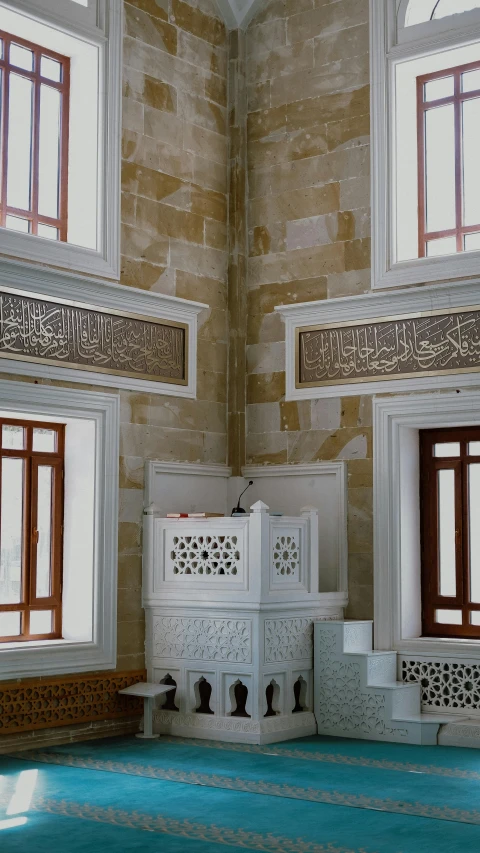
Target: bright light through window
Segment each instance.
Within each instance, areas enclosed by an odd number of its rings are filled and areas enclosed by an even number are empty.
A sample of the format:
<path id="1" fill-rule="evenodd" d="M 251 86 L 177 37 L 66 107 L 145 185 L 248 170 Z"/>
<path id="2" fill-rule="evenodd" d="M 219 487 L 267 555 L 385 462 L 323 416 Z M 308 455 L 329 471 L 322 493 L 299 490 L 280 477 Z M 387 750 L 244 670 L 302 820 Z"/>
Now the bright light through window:
<path id="1" fill-rule="evenodd" d="M 5 94 L 1 111 L 1 119 L 7 142 L 2 155 L 3 184 L 0 195 L 0 225 L 9 229 L 57 240 L 67 241 L 67 212 L 68 208 L 67 177 L 70 74 L 70 60 L 28 41 L 22 40 L 5 32 L 0 32 L 2 51 L 0 62 L 0 76 Z"/>
<path id="2" fill-rule="evenodd" d="M 32 769 L 20 773 L 16 781 L 15 788 L 7 807 L 5 819 L 0 819 L 0 831 L 22 826 L 27 823 L 27 818 L 25 814 L 30 809 L 38 778 L 38 770 Z M 13 782 L 13 778 L 0 777 L 0 791 L 5 792 L 6 785 L 8 790 L 8 783 Z"/>
<path id="3" fill-rule="evenodd" d="M 35 769 L 21 772 L 18 778 L 15 790 L 7 809 L 7 816 L 18 815 L 28 811 L 30 807 L 34 791 L 36 786 L 38 774 L 38 770 Z"/>
<path id="4" fill-rule="evenodd" d="M 476 248 L 470 241 L 480 235 L 480 172 L 478 168 L 478 140 L 480 136 L 480 62 L 417 77 L 419 186 L 418 193 L 419 227 L 419 258 L 452 254 Z"/>
<path id="5" fill-rule="evenodd" d="M 480 0 L 411 0 L 407 10 L 405 22 L 405 26 L 413 26 L 420 23 L 424 23 L 431 20 L 444 18 L 452 15 L 471 11 L 480 7 Z"/>
<path id="6" fill-rule="evenodd" d="M 446 17 L 455 14 L 466 12 L 480 7 L 480 3 L 479 0 L 439 0 L 435 7 L 432 17 L 432 19 L 436 19 Z"/>

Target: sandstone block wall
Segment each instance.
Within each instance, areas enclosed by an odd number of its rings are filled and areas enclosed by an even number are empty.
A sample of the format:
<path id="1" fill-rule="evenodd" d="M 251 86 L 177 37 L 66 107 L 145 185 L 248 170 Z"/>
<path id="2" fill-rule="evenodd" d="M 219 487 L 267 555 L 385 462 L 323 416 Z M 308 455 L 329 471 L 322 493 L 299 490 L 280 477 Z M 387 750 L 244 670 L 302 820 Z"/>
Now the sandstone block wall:
<path id="1" fill-rule="evenodd" d="M 247 368 L 247 462 L 255 464 L 300 463 L 338 459 L 347 460 L 349 483 L 349 537 L 350 617 L 367 618 L 373 616 L 372 517 L 372 446 L 371 401 L 369 397 L 311 401 L 285 402 L 285 338 L 282 320 L 273 310 L 276 305 L 327 299 L 366 292 L 370 288 L 369 81 L 368 0 L 269 0 L 247 30 L 249 238 Z"/>

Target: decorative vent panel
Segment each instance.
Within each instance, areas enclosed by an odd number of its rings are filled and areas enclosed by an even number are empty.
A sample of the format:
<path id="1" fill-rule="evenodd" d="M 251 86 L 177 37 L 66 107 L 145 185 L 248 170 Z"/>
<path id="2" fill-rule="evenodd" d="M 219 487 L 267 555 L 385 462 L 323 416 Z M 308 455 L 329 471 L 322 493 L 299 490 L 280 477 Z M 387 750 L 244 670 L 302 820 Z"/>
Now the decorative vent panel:
<path id="1" fill-rule="evenodd" d="M 300 545 L 298 539 L 298 533 L 291 531 L 280 532 L 279 530 L 272 554 L 274 573 L 277 580 L 298 581 L 300 572 Z"/>
<path id="2" fill-rule="evenodd" d="M 437 662 L 402 660 L 402 680 L 407 683 L 415 682 L 420 683 L 422 691 L 422 706 L 431 708 L 468 709 L 480 710 L 480 664 L 458 663 L 450 661 Z"/>
<path id="3" fill-rule="evenodd" d="M 118 691 L 146 679 L 145 671 L 138 672 L 116 673 L 101 675 L 72 676 L 51 680 L 30 680 L 20 683 L 8 683 L 0 684 L 0 735 L 9 734 L 96 721 L 101 721 L 143 714 L 143 703 L 141 699 L 118 695 Z"/>
<path id="4" fill-rule="evenodd" d="M 227 576 L 235 576 L 239 574 L 241 557 L 238 548 L 238 538 L 234 535 L 211 535 L 189 535 L 173 537 L 173 548 L 170 555 L 172 563 L 174 575 Z"/>

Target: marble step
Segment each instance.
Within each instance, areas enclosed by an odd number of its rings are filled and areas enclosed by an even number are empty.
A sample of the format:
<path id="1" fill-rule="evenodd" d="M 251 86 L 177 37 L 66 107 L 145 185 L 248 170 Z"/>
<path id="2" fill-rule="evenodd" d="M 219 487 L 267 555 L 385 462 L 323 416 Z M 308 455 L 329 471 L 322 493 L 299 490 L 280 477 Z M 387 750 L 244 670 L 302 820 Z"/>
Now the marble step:
<path id="1" fill-rule="evenodd" d="M 452 716 L 450 720 L 441 725 L 438 737 L 438 744 L 444 746 L 463 747 L 476 749 L 480 749 L 480 718 L 460 718 L 457 716 Z"/>

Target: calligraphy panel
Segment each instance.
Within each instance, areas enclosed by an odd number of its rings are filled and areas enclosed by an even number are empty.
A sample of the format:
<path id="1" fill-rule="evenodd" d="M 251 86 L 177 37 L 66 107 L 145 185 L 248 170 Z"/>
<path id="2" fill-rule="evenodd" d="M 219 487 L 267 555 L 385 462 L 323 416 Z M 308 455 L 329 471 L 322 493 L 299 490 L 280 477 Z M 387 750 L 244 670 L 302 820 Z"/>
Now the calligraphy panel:
<path id="1" fill-rule="evenodd" d="M 297 329 L 296 352 L 296 387 L 300 388 L 405 378 L 415 376 L 480 371 L 480 308 L 469 308 L 447 313 L 435 313 L 425 316 L 412 316 L 347 323 L 333 327 L 320 326 Z"/>
<path id="2" fill-rule="evenodd" d="M 187 367 L 188 328 L 184 325 L 88 306 L 71 305 L 58 301 L 49 301 L 17 293 L 0 292 L 0 357 L 46 363 L 65 367 L 184 385 L 188 382 Z"/>

